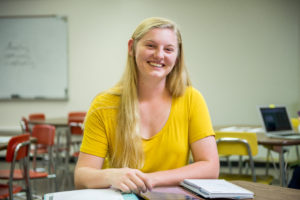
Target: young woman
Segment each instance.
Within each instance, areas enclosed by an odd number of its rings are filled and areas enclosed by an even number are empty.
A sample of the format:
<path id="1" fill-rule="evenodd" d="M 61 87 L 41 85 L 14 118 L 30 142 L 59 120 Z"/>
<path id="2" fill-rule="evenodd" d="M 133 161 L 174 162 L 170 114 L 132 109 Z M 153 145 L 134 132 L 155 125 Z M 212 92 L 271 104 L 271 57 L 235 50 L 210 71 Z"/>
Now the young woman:
<path id="1" fill-rule="evenodd" d="M 181 34 L 173 21 L 161 18 L 147 18 L 137 28 L 128 43 L 128 55 L 126 69 L 120 82 L 113 88 L 96 96 L 86 117 L 84 135 L 81 148 L 81 152 L 75 170 L 75 188 L 102 188 L 113 187 L 125 192 L 145 192 L 157 186 L 177 185 L 185 178 L 217 178 L 219 173 L 219 161 L 214 134 L 205 100 L 197 90 L 191 86 L 184 62 Z M 193 163 L 189 163 L 189 152 L 192 151 Z"/>

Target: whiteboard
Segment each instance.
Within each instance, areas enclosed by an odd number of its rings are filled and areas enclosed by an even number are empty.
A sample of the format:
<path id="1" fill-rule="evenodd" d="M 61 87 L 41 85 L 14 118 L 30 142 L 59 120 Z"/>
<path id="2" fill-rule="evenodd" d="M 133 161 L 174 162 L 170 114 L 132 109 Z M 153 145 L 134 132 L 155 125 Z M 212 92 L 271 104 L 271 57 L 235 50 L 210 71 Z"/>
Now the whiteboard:
<path id="1" fill-rule="evenodd" d="M 0 17 L 0 99 L 61 99 L 66 100 L 68 97 L 68 53 L 67 47 L 68 43 L 67 38 L 67 21 L 66 17 L 54 16 L 35 16 L 19 17 Z"/>

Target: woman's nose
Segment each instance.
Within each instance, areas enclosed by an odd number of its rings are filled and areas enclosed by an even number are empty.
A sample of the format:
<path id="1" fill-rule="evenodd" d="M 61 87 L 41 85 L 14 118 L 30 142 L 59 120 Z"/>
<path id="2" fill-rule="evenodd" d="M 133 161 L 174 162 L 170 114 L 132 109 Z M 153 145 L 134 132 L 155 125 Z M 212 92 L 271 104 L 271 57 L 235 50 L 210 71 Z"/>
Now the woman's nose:
<path id="1" fill-rule="evenodd" d="M 155 58 L 163 58 L 163 52 L 164 54 L 163 49 L 157 48 L 154 53 Z"/>

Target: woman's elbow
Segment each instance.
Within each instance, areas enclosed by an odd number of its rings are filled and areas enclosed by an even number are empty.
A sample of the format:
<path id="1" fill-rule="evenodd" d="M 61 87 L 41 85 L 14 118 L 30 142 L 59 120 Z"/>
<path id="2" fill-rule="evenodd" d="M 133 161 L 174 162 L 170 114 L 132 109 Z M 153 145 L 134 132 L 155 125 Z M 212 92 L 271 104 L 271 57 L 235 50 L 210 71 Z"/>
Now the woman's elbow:
<path id="1" fill-rule="evenodd" d="M 82 181 L 80 177 L 80 169 L 75 169 L 74 172 L 74 185 L 76 189 L 85 189 L 86 187 L 84 186 Z"/>
<path id="2" fill-rule="evenodd" d="M 219 170 L 215 170 L 212 174 L 212 179 L 218 179 L 219 177 Z"/>
<path id="3" fill-rule="evenodd" d="M 218 179 L 219 177 L 220 166 L 219 161 L 215 161 L 211 163 L 209 167 L 209 173 L 206 174 L 210 177 L 208 177 L 206 178 L 213 179 Z"/>

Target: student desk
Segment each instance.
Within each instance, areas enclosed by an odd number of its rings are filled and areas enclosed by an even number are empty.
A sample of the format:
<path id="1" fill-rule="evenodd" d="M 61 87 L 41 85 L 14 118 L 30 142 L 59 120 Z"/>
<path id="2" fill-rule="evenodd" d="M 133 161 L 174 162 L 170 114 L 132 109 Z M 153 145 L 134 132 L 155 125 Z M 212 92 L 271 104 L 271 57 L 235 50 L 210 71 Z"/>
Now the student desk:
<path id="1" fill-rule="evenodd" d="M 277 200 L 288 199 L 286 200 L 295 199 L 299 199 L 300 195 L 300 190 L 293 189 L 276 186 L 267 185 L 258 183 L 243 181 L 233 181 L 231 182 L 253 192 L 254 192 L 254 200 Z M 188 195 L 188 197 L 183 196 L 183 199 L 199 199 L 204 200 L 204 198 L 197 196 L 193 193 L 187 190 L 180 186 L 174 186 L 172 187 L 161 187 L 155 188 L 149 193 L 144 194 L 147 196 L 151 196 L 150 200 L 170 200 L 177 199 L 175 194 L 181 194 Z M 65 193 L 63 199 L 71 199 L 86 193 L 82 190 L 74 190 L 69 192 Z M 91 196 L 87 199 L 101 199 L 100 195 L 101 191 L 96 194 L 97 195 L 89 193 Z M 55 197 L 53 198 L 57 193 L 50 193 L 46 199 L 46 200 L 51 199 L 55 200 Z M 123 195 L 123 199 L 137 199 L 133 197 L 127 198 Z M 166 193 L 166 195 L 157 195 L 157 192 L 162 193 Z M 59 198 L 62 199 L 62 197 Z M 119 200 L 119 195 L 118 198 Z"/>
<path id="2" fill-rule="evenodd" d="M 256 133 L 257 137 L 257 141 L 259 145 L 262 145 L 267 148 L 278 153 L 279 157 L 279 162 L 280 176 L 280 185 L 286 187 L 287 185 L 285 165 L 284 154 L 284 148 L 285 146 L 289 146 L 300 145 L 300 139 L 293 139 L 275 138 L 271 138 L 266 136 L 265 133 Z M 235 127 L 239 128 L 243 127 L 247 127 L 255 129 L 257 128 L 261 128 L 260 126 L 246 125 L 235 125 L 231 126 L 218 126 L 214 127 L 215 130 L 219 130 L 223 128 L 230 127 Z"/>
<path id="3" fill-rule="evenodd" d="M 46 124 L 55 126 L 56 128 L 61 127 L 68 127 L 68 121 L 67 117 L 58 117 L 54 118 L 45 118 L 47 119 L 43 121 L 41 120 L 30 120 L 27 122 L 31 125 L 42 124 Z"/>
<path id="4" fill-rule="evenodd" d="M 230 182 L 249 190 L 253 192 L 254 192 L 254 200 L 282 200 L 284 199 L 289 200 L 289 199 L 293 200 L 300 199 L 300 190 L 270 185 L 252 182 L 244 181 L 230 181 Z M 176 186 L 178 187 L 164 187 L 154 188 L 153 192 L 166 192 L 171 193 L 190 194 L 194 194 L 180 186 Z M 206 199 L 199 196 L 192 195 L 197 199 L 199 199 L 203 200 Z M 157 199 L 149 199 L 152 200 L 159 200 Z"/>
<path id="5" fill-rule="evenodd" d="M 257 200 L 281 200 L 286 199 L 286 200 L 290 199 L 297 200 L 295 199 L 300 199 L 300 190 L 287 188 L 276 186 L 268 185 L 259 183 L 243 181 L 233 181 L 231 182 L 253 192 L 254 192 L 255 196 L 254 199 Z"/>
<path id="6" fill-rule="evenodd" d="M 283 186 L 287 186 L 286 173 L 285 167 L 284 152 L 284 147 L 287 146 L 300 145 L 300 139 L 292 139 L 272 138 L 268 137 L 263 133 L 256 133 L 257 135 L 258 144 L 262 145 L 267 148 L 276 152 L 279 154 L 279 159 L 280 179 L 280 185 Z"/>
<path id="7" fill-rule="evenodd" d="M 6 139 L 13 137 L 11 136 L 0 136 L 0 152 L 2 150 L 6 150 L 8 145 L 8 140 Z M 34 143 L 38 140 L 34 137 L 30 137 L 30 142 L 32 143 Z M 3 142 L 1 139 L 4 139 Z"/>

